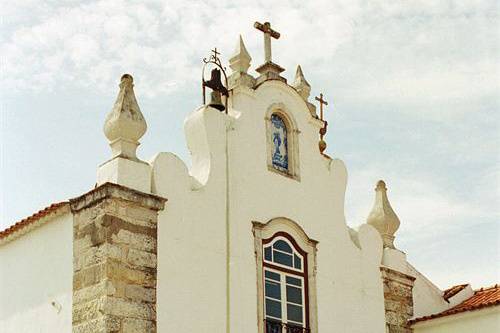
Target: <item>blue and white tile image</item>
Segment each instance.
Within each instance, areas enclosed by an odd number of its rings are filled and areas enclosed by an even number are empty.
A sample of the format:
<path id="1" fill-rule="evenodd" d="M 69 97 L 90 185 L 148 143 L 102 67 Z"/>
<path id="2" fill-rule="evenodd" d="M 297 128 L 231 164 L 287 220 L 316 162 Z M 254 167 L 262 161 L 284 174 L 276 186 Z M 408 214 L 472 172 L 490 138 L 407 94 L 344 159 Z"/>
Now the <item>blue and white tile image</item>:
<path id="1" fill-rule="evenodd" d="M 277 169 L 283 171 L 288 172 L 288 151 L 287 132 L 287 128 L 283 119 L 277 114 L 273 114 L 271 117 L 272 139 L 273 144 L 272 161 L 272 165 Z"/>

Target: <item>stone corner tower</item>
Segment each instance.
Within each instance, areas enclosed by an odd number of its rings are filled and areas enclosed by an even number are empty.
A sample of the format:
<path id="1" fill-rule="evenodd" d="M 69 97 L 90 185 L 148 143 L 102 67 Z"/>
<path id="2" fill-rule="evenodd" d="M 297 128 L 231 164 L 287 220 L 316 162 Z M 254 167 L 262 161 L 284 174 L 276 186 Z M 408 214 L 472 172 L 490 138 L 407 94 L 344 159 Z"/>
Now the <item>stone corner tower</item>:
<path id="1" fill-rule="evenodd" d="M 386 183 L 381 180 L 377 182 L 375 190 L 376 193 L 373 207 L 367 219 L 367 223 L 373 226 L 381 235 L 383 242 L 383 253 L 382 264 L 380 268 L 384 294 L 384 299 L 386 322 L 386 333 L 408 333 L 413 332 L 408 322 L 413 315 L 413 289 L 415 277 L 410 275 L 407 267 L 406 254 L 396 248 L 394 244 L 395 236 L 394 236 L 400 225 L 400 221 L 390 204 L 388 199 Z"/>
<path id="2" fill-rule="evenodd" d="M 70 200 L 70 205 L 73 216 L 73 272 L 72 333 L 147 333 L 156 332 L 157 314 L 157 230 L 158 212 L 163 210 L 166 200 L 151 193 L 151 168 L 149 164 L 138 159 L 136 155 L 136 149 L 147 128 L 145 120 L 140 110 L 134 94 L 132 76 L 126 74 L 121 77 L 120 90 L 115 105 L 106 118 L 104 131 L 112 149 L 112 158 L 99 167 L 96 188 L 76 198 Z"/>

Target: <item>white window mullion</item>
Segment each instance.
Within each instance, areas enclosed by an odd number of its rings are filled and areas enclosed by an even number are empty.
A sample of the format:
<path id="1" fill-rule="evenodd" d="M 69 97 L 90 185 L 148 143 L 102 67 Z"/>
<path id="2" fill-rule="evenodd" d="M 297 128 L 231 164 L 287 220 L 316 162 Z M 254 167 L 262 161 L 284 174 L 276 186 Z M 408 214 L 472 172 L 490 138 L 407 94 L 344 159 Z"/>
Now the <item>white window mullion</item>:
<path id="1" fill-rule="evenodd" d="M 282 308 L 282 322 L 285 323 L 287 322 L 287 306 L 286 287 L 286 276 L 284 273 L 280 273 L 281 277 L 281 292 L 282 298 L 281 296 Z"/>

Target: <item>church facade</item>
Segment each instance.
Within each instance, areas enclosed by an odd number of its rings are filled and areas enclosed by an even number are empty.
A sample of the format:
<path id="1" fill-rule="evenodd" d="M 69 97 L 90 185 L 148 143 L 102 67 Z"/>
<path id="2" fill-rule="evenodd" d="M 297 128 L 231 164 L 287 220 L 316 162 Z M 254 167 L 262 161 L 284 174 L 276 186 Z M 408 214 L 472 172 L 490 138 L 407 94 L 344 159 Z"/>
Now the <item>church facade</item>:
<path id="1" fill-rule="evenodd" d="M 271 39 L 280 37 L 268 24 L 255 23 L 265 39 L 265 63 L 257 68 L 258 78 L 248 74 L 251 58 L 241 38 L 229 63 L 232 72 L 226 79 L 216 51 L 212 57 L 212 79 L 202 84 L 212 90 L 209 100 L 185 119 L 186 140 L 193 161 L 190 168 L 173 153 L 159 153 L 148 162 L 137 159 L 136 150 L 148 126 L 134 94 L 132 77 L 126 73 L 121 79 L 118 97 L 104 124 L 104 131 L 112 150 L 111 158 L 98 167 L 96 187 L 83 195 L 51 206 L 0 233 L 0 267 L 9 273 L 1 276 L 0 332 L 121 332 L 172 332 L 295 333 L 339 332 L 366 333 L 426 332 L 422 321 L 436 319 L 426 317 L 451 309 L 473 296 L 469 285 L 447 299 L 439 289 L 407 262 L 405 253 L 394 247 L 394 237 L 400 223 L 388 200 L 386 184 L 381 180 L 376 184 L 374 206 L 365 223 L 355 230 L 346 225 L 343 211 L 348 172 L 343 162 L 325 154 L 326 123 L 321 115 L 325 102 L 320 96 L 320 114 L 310 100 L 310 87 L 299 65 L 293 84 L 281 76 L 283 69 L 271 60 Z M 483 332 L 494 332 L 499 306 L 493 306 L 491 313 L 484 314 Z"/>

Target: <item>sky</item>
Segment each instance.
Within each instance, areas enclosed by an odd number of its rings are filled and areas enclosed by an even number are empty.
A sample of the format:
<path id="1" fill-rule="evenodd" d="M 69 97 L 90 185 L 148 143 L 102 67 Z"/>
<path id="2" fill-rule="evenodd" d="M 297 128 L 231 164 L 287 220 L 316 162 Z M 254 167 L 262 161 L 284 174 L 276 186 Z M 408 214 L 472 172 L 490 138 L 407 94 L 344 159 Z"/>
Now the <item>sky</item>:
<path id="1" fill-rule="evenodd" d="M 282 37 L 273 43 L 273 61 L 285 68 L 284 76 L 292 82 L 296 66 L 300 64 L 315 96 L 323 92 L 330 103 L 325 113 L 329 125 L 327 154 L 345 161 L 349 174 L 345 208 L 347 222 L 351 227 L 364 223 L 373 203 L 375 185 L 378 179 L 386 180 L 390 200 L 402 223 L 396 235 L 396 246 L 407 253 L 409 261 L 441 288 L 466 282 L 477 288 L 500 282 L 500 118 L 498 114 L 500 107 L 500 8 L 496 0 L 424 1 L 335 0 L 215 1 L 142 1 L 102 0 L 84 2 L 69 0 L 52 1 L 19 0 L 3 3 L 0 36 L 1 163 L 0 230 L 52 203 L 74 197 L 91 189 L 95 184 L 97 166 L 109 158 L 110 151 L 101 127 L 117 96 L 120 76 L 125 73 L 133 74 L 137 99 L 148 124 L 148 131 L 143 138 L 137 155 L 146 161 L 159 151 L 172 151 L 190 164 L 183 132 L 183 118 L 201 104 L 200 79 L 201 61 L 215 45 L 227 64 L 241 33 L 252 59 L 251 75 L 264 57 L 262 34 L 253 28 L 254 21 L 269 21 Z"/>

